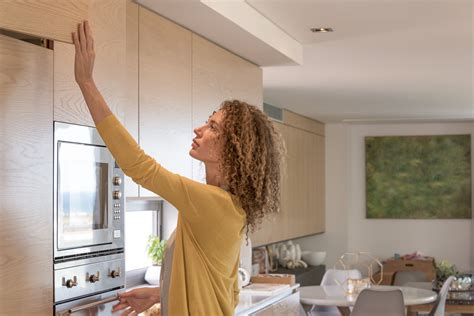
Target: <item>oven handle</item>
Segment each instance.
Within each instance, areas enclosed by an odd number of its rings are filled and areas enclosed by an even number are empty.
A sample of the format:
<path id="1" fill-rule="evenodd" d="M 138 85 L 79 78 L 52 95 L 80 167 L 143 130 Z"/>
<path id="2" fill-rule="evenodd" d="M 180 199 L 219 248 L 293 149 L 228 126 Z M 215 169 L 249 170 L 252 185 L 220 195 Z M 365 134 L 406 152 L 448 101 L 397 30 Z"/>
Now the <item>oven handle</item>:
<path id="1" fill-rule="evenodd" d="M 101 300 L 91 303 L 86 304 L 81 306 L 69 309 L 64 315 L 70 315 L 74 313 L 92 308 L 108 303 L 118 300 L 118 295 L 117 295 Z"/>

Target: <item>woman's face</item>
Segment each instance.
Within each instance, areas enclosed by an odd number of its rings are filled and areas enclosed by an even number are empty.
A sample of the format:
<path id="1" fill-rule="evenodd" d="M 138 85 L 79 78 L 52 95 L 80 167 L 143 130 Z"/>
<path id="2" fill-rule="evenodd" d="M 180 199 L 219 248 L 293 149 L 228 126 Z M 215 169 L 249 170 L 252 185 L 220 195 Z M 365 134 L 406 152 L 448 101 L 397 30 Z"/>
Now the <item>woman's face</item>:
<path id="1" fill-rule="evenodd" d="M 205 163 L 218 163 L 223 147 L 223 141 L 221 137 L 222 133 L 222 128 L 221 124 L 223 117 L 222 111 L 217 111 L 212 114 L 204 125 L 194 129 L 195 137 L 191 145 L 191 149 L 189 153 L 192 157 Z"/>

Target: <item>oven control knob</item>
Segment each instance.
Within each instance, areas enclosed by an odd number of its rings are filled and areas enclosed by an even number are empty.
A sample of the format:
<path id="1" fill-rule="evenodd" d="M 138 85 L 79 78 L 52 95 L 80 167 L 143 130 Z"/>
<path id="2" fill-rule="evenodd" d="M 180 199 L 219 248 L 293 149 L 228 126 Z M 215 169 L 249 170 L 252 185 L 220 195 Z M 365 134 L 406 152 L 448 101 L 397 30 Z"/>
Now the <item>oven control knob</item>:
<path id="1" fill-rule="evenodd" d="M 98 272 L 94 275 L 90 275 L 88 279 L 90 281 L 88 282 L 94 283 L 100 280 L 99 275 L 100 277 L 99 272 Z"/>
<path id="2" fill-rule="evenodd" d="M 117 270 L 112 270 L 110 274 L 111 277 L 113 278 L 120 277 L 120 271 L 119 269 Z"/>
<path id="3" fill-rule="evenodd" d="M 120 191 L 113 191 L 113 198 L 117 200 L 119 200 L 121 198 L 122 194 Z"/>
<path id="4" fill-rule="evenodd" d="M 117 186 L 121 184 L 122 183 L 122 179 L 120 177 L 116 176 L 114 177 L 113 178 L 113 184 Z"/>
<path id="5" fill-rule="evenodd" d="M 77 284 L 77 277 L 75 276 L 74 275 L 73 279 L 69 279 L 66 281 L 64 277 L 62 281 L 62 285 L 68 287 L 66 288 L 71 288 L 75 286 L 77 286 L 78 282 Z"/>

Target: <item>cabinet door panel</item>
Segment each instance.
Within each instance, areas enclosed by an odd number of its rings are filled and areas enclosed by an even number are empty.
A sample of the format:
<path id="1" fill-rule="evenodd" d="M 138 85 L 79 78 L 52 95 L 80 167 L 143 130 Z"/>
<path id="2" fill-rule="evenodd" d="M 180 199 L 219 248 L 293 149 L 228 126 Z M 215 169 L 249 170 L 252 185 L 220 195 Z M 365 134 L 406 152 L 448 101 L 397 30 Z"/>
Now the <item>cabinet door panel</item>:
<path id="1" fill-rule="evenodd" d="M 261 68 L 235 55 L 197 35 L 193 34 L 192 39 L 192 94 L 193 98 L 192 111 L 192 124 L 193 128 L 201 126 L 223 101 L 231 99 L 238 99 L 244 101 L 262 108 L 263 104 L 262 72 Z M 198 181 L 204 182 L 205 178 L 205 171 L 203 165 L 199 162 L 193 160 L 193 178 Z"/>
<path id="2" fill-rule="evenodd" d="M 111 109 L 121 120 L 125 122 L 126 92 L 125 85 L 126 63 L 126 29 L 125 0 L 90 0 L 90 13 L 89 18 L 94 36 L 96 56 L 94 71 L 94 78 L 97 85 Z M 74 74 L 74 45 L 55 41 L 54 48 L 54 120 L 89 126 L 94 126 L 93 122 L 83 98 L 80 90 L 75 81 Z M 132 134 L 137 134 L 136 128 L 131 130 Z"/>
<path id="3" fill-rule="evenodd" d="M 53 244 L 52 237 L 53 181 L 52 177 L 53 163 L 53 105 L 53 54 L 50 50 L 0 35 L 0 157 L 0 293 L 0 315 L 53 315 Z"/>
<path id="4" fill-rule="evenodd" d="M 285 168 L 282 172 L 282 183 L 281 212 L 273 217 L 269 217 L 262 225 L 260 230 L 254 233 L 251 237 L 254 245 L 267 244 L 323 232 L 325 228 L 325 196 L 324 185 L 325 181 L 324 174 L 324 137 L 307 131 L 283 124 L 275 123 L 281 133 L 286 145 L 287 152 L 285 164 Z"/>
<path id="5" fill-rule="evenodd" d="M 293 153 L 292 147 L 288 148 L 289 144 L 293 144 L 292 134 L 290 132 L 290 127 L 286 125 L 275 122 L 273 122 L 281 134 L 285 142 L 287 149 L 287 154 L 284 165 L 282 166 L 281 175 L 281 208 L 279 213 L 271 216 L 267 216 L 257 231 L 250 235 L 253 246 L 271 243 L 286 239 L 289 234 L 289 217 L 294 215 L 291 213 L 294 208 L 288 207 L 291 202 L 287 193 L 291 184 L 288 180 L 292 178 L 291 172 L 292 168 L 291 159 L 287 158 L 293 156 L 292 151 Z"/>
<path id="6" fill-rule="evenodd" d="M 76 29 L 78 23 L 88 19 L 89 0 L 37 0 L 33 1 L 21 0 L 2 0 L 0 3 L 0 28 L 2 28 L 26 34 L 65 42 L 72 43 L 71 33 Z"/>
<path id="7" fill-rule="evenodd" d="M 192 142 L 191 117 L 191 32 L 140 6 L 139 17 L 139 79 L 140 87 L 139 91 L 140 109 L 140 142 L 143 149 L 166 168 L 187 177 L 191 177 L 191 159 L 189 155 L 190 146 Z M 140 196 L 151 196 L 156 195 L 141 187 Z"/>
<path id="8" fill-rule="evenodd" d="M 137 141 L 139 141 L 138 132 L 139 128 L 138 115 L 138 104 L 139 100 L 138 91 L 139 90 L 138 83 L 138 50 L 139 46 L 138 42 L 139 20 L 139 6 L 131 0 L 126 0 L 126 79 L 125 100 L 123 104 L 124 108 L 124 123 L 128 130 Z M 139 186 L 128 177 L 125 177 L 125 197 L 139 197 Z"/>

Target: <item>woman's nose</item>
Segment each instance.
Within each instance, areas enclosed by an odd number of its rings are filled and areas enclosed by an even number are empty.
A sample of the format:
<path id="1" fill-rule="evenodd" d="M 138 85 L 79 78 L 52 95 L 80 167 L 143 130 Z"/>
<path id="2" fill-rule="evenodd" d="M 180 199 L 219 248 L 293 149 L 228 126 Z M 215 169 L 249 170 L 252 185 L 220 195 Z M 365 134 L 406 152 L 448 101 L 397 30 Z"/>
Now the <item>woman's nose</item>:
<path id="1" fill-rule="evenodd" d="M 194 133 L 198 136 L 200 136 L 201 128 L 202 127 L 197 127 L 194 129 Z"/>

